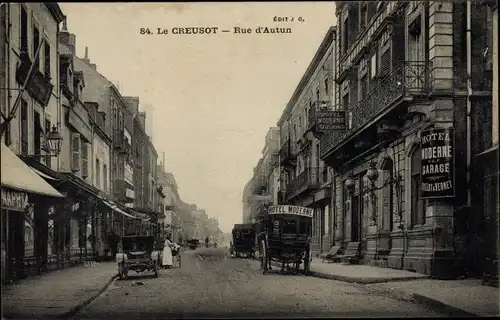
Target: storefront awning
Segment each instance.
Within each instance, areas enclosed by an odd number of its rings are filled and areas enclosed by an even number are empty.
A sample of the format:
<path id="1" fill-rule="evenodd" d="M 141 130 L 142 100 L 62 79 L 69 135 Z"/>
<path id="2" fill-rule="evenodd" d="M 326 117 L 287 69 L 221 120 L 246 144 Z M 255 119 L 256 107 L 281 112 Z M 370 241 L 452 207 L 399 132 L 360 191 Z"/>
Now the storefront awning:
<path id="1" fill-rule="evenodd" d="M 64 198 L 64 196 L 44 180 L 30 167 L 26 164 L 4 144 L 1 142 L 0 167 L 0 177 L 1 185 L 14 189 L 41 195 Z"/>
<path id="2" fill-rule="evenodd" d="M 31 166 L 29 166 L 30 168 L 40 176 L 43 178 L 50 180 L 59 180 L 59 179 L 52 177 L 36 169 Z"/>
<path id="3" fill-rule="evenodd" d="M 127 213 L 118 207 L 117 205 L 102 199 L 101 199 L 103 203 L 111 209 L 127 217 L 135 219 L 141 219 L 139 218 L 134 216 Z"/>

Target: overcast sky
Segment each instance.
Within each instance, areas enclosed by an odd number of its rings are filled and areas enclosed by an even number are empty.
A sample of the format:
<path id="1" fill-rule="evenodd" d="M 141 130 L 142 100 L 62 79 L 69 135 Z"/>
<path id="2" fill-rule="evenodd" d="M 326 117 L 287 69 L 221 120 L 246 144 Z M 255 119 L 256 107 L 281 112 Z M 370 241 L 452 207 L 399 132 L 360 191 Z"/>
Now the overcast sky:
<path id="1" fill-rule="evenodd" d="M 59 3 L 67 17 L 69 32 L 76 34 L 77 55 L 83 57 L 87 45 L 91 63 L 96 63 L 98 71 L 119 86 L 123 95 L 139 96 L 141 108 L 147 112 L 147 130 L 152 136 L 161 161 L 164 151 L 167 171 L 175 173 L 182 199 L 206 209 L 209 216 L 218 217 L 221 229 L 226 232 L 242 220 L 242 189 L 252 175 L 252 170 L 260 157 L 268 127 L 275 126 L 285 106 L 330 26 L 335 23 L 333 2 L 235 3 Z M 265 27 L 292 27 L 292 34 L 247 34 L 221 33 L 221 29 Z M 190 26 L 219 27 L 218 35 L 171 35 L 172 28 Z M 169 29 L 168 35 L 140 35 L 140 28 L 149 28 L 153 33 L 159 28 Z M 293 22 L 273 23 L 274 16 L 295 17 Z M 300 16 L 304 22 L 297 21 Z"/>

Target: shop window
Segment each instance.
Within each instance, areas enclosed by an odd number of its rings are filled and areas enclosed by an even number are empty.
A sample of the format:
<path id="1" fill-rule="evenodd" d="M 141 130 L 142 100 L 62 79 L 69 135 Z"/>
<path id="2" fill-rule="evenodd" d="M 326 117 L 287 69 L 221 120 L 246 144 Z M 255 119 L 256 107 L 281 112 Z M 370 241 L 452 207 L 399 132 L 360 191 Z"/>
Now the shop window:
<path id="1" fill-rule="evenodd" d="M 421 165 L 421 153 L 420 148 L 417 148 L 411 156 L 411 220 L 411 224 L 412 226 L 425 224 L 425 203 L 421 196 L 421 179 L 420 175 Z"/>

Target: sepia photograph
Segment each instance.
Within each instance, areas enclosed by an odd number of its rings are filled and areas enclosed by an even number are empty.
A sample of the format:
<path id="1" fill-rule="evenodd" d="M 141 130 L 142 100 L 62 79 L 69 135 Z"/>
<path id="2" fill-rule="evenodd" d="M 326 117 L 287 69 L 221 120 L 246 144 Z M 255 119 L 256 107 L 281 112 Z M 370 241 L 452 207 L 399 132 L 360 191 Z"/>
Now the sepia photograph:
<path id="1" fill-rule="evenodd" d="M 498 0 L 438 1 L 359 1 L 99 2 L 0 2 L 0 47 L 1 315 L 2 319 L 216 319 L 500 317 L 499 265 L 500 259 L 500 123 L 498 91 Z"/>

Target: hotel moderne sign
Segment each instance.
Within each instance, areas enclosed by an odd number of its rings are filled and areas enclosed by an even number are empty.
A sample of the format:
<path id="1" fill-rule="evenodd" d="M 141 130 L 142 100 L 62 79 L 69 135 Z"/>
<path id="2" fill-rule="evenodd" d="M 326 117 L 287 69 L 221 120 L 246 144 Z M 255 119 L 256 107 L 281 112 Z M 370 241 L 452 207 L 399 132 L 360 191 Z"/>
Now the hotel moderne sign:
<path id="1" fill-rule="evenodd" d="M 455 197 L 454 154 L 454 131 L 452 128 L 446 129 L 439 129 L 435 128 L 422 131 L 421 136 L 421 198 L 440 198 Z"/>

